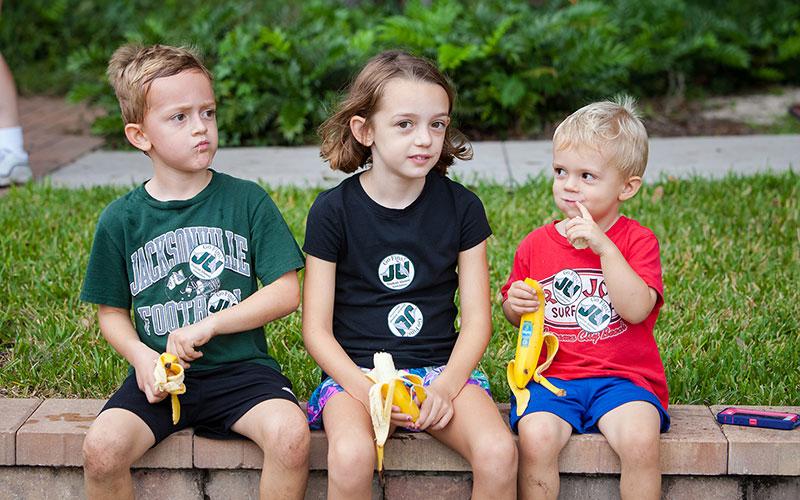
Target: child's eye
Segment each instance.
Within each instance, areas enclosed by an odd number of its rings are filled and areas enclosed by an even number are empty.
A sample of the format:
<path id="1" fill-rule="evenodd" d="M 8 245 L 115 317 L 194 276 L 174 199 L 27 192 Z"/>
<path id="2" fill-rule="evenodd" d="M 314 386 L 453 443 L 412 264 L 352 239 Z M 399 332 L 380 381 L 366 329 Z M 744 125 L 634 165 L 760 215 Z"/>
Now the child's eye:
<path id="1" fill-rule="evenodd" d="M 397 126 L 402 129 L 406 129 L 410 128 L 413 124 L 410 120 L 405 120 L 400 122 L 399 123 L 398 121 Z"/>
<path id="2" fill-rule="evenodd" d="M 203 112 L 203 116 L 206 118 L 211 118 L 215 117 L 216 113 L 216 110 L 214 109 L 208 109 Z"/>
<path id="3" fill-rule="evenodd" d="M 590 181 L 595 179 L 596 178 L 593 174 L 586 172 L 585 171 L 582 175 L 582 177 L 584 180 L 588 180 Z"/>
<path id="4" fill-rule="evenodd" d="M 565 172 L 563 168 L 558 167 L 554 167 L 554 172 L 556 176 L 562 176 Z"/>
<path id="5" fill-rule="evenodd" d="M 431 124 L 431 125 L 434 129 L 439 130 L 443 130 L 447 127 L 447 123 L 443 121 L 436 121 Z"/>
<path id="6" fill-rule="evenodd" d="M 178 122 L 182 122 L 186 119 L 186 115 L 182 113 L 180 113 L 173 115 L 171 118 L 171 120 Z"/>

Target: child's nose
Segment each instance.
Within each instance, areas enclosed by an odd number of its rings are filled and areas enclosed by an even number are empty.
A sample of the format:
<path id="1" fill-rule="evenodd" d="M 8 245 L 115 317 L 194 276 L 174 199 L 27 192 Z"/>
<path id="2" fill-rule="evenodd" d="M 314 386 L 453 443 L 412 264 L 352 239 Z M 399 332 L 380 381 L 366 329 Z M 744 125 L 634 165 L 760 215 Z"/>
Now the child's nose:
<path id="1" fill-rule="evenodd" d="M 426 127 L 419 127 L 416 132 L 415 139 L 415 144 L 421 146 L 428 146 L 431 142 L 431 135 L 429 131 L 428 131 Z"/>
<path id="2" fill-rule="evenodd" d="M 207 132 L 207 125 L 203 117 L 199 115 L 195 115 L 193 118 L 193 132 L 196 134 L 201 134 Z"/>

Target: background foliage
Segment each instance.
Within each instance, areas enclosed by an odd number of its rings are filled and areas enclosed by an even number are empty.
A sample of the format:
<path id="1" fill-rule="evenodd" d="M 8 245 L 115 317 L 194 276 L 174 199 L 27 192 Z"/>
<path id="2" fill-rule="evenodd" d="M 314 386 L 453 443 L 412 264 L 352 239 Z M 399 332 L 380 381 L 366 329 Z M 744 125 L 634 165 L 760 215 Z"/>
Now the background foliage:
<path id="1" fill-rule="evenodd" d="M 654 331 L 666 371 L 671 403 L 720 404 L 796 405 L 800 387 L 800 317 L 797 313 L 800 291 L 796 285 L 800 258 L 800 177 L 792 171 L 777 175 L 731 176 L 718 181 L 665 179 L 645 186 L 635 198 L 625 204 L 624 211 L 655 231 L 660 241 L 666 301 Z M 39 183 L 10 190 L 0 201 L 0 298 L 0 396 L 77 397 L 106 397 L 118 387 L 126 373 L 126 363 L 99 334 L 94 306 L 80 302 L 78 297 L 97 218 L 103 207 L 126 190 L 117 188 L 58 189 Z M 469 185 L 483 200 L 494 234 L 487 243 L 491 285 L 495 294 L 507 279 L 516 245 L 530 230 L 559 216 L 552 202 L 551 180 L 540 176 L 514 188 L 497 184 Z M 266 332 L 271 351 L 295 385 L 297 397 L 306 400 L 319 380 L 319 370 L 302 345 L 299 312 L 267 325 Z M 480 366 L 489 375 L 496 400 L 508 401 L 504 367 L 515 351 L 516 333 L 504 318 L 498 301 L 493 306 L 494 334 Z M 301 245 L 307 212 L 319 190 L 287 187 L 269 191 Z"/>
<path id="2" fill-rule="evenodd" d="M 369 57 L 386 48 L 404 48 L 435 60 L 452 78 L 461 96 L 456 109 L 457 122 L 473 139 L 515 137 L 537 132 L 546 123 L 587 102 L 623 91 L 639 96 L 732 91 L 749 85 L 800 83 L 800 3 L 793 0 L 609 0 L 605 1 L 523 0 L 344 1 L 322 0 L 297 1 L 263 0 L 206 2 L 198 0 L 30 0 L 5 3 L 0 24 L 0 46 L 24 92 L 69 92 L 71 99 L 102 103 L 111 113 L 95 123 L 95 132 L 118 138 L 121 129 L 113 93 L 104 78 L 105 64 L 115 48 L 124 42 L 191 44 L 199 48 L 215 75 L 222 145 L 291 144 L 314 142 L 316 126 L 323 120 L 341 90 Z"/>

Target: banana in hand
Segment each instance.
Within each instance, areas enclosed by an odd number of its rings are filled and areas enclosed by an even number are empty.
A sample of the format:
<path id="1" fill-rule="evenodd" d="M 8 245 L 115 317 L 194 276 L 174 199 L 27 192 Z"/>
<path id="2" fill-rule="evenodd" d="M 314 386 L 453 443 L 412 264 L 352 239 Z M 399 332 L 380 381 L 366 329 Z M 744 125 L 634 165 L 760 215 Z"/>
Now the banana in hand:
<path id="1" fill-rule="evenodd" d="M 156 391 L 164 391 L 170 394 L 172 406 L 172 413 L 173 425 L 177 424 L 180 418 L 180 404 L 177 395 L 186 393 L 186 388 L 183 383 L 184 379 L 184 371 L 182 366 L 179 361 L 178 357 L 170 353 L 166 352 L 159 356 L 154 371 L 155 382 L 154 387 Z"/>

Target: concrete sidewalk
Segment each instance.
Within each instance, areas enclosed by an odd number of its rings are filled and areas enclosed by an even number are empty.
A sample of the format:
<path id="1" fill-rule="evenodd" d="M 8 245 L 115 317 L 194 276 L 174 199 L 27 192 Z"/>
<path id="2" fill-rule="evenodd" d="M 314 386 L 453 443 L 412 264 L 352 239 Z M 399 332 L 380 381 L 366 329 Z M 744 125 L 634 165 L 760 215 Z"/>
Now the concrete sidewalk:
<path id="1" fill-rule="evenodd" d="M 756 135 L 746 136 L 655 138 L 650 140 L 650 156 L 645 182 L 657 181 L 662 175 L 684 177 L 696 175 L 708 178 L 719 178 L 730 172 L 746 175 L 771 170 L 776 172 L 792 169 L 797 171 L 800 166 L 800 135 Z M 331 171 L 319 157 L 319 149 L 314 146 L 298 147 L 271 147 L 225 148 L 218 151 L 213 165 L 215 169 L 246 179 L 265 181 L 268 185 L 330 186 L 339 182 L 346 175 Z M 458 162 L 450 172 L 463 181 L 484 180 L 512 185 L 542 173 L 549 174 L 552 154 L 551 141 L 510 141 L 506 142 L 474 142 L 474 160 L 467 162 Z M 150 160 L 142 154 L 134 152 L 95 151 L 52 173 L 50 177 L 54 185 L 72 187 L 106 185 L 130 185 L 143 182 L 152 175 Z"/>

